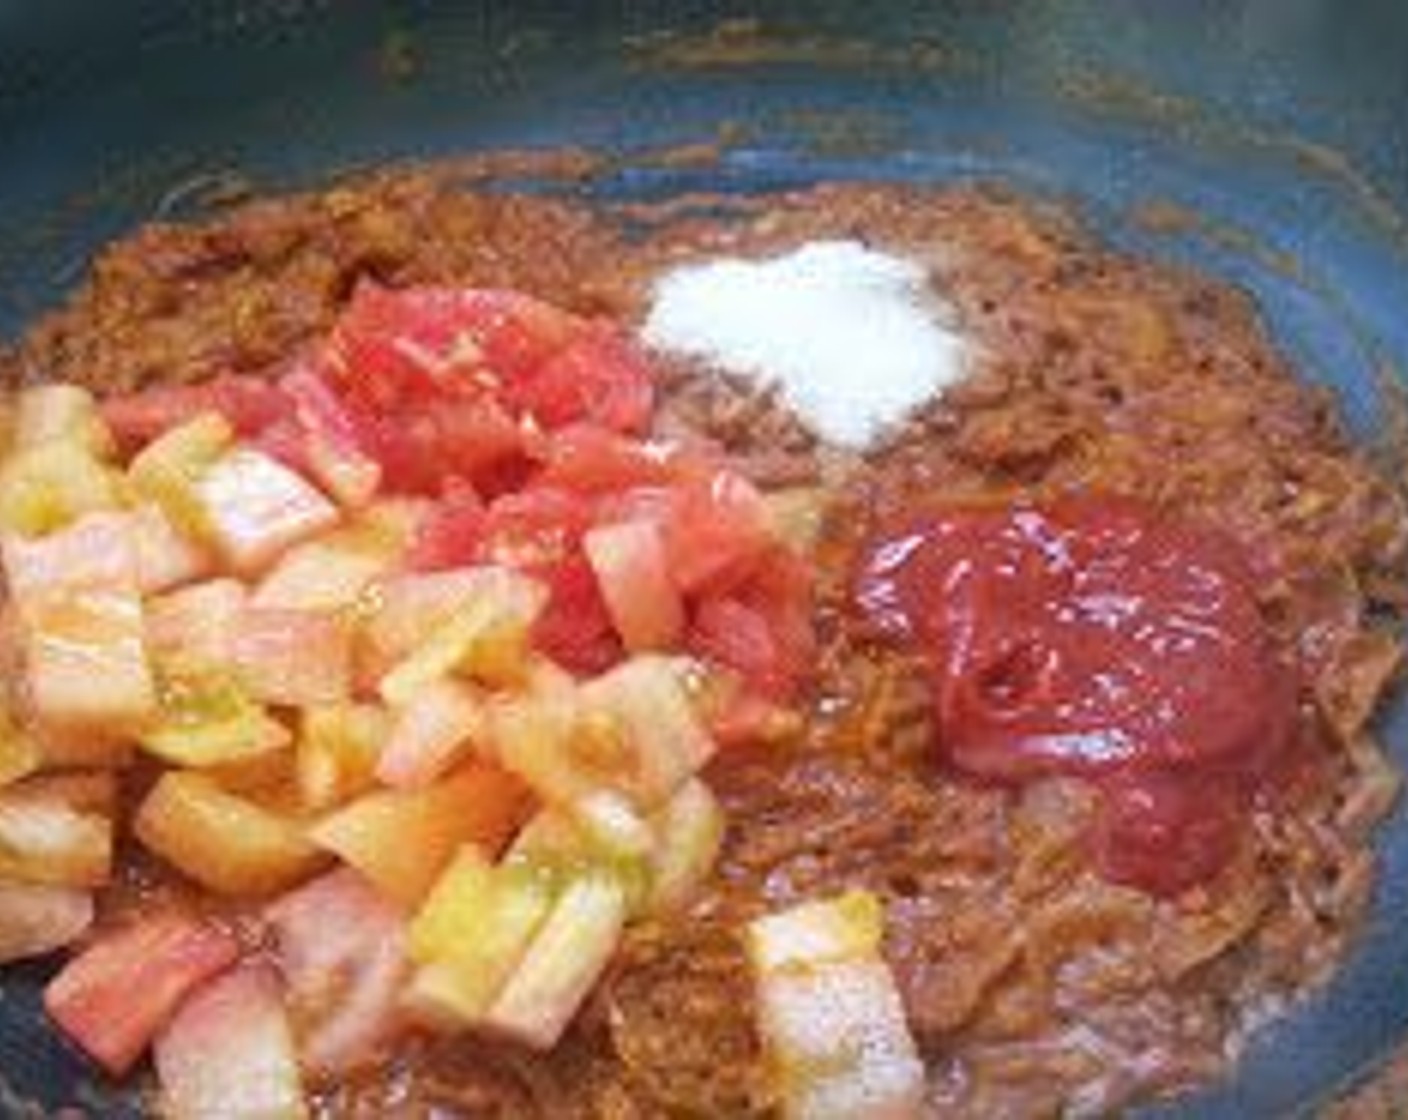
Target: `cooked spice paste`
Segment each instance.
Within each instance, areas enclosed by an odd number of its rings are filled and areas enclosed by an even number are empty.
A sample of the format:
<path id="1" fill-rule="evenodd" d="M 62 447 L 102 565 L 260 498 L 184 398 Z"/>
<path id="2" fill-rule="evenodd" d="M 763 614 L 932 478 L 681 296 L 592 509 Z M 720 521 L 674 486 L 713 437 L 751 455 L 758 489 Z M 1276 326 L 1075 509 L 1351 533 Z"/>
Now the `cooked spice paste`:
<path id="1" fill-rule="evenodd" d="M 327 191 L 259 202 L 195 225 L 152 225 L 104 251 L 83 288 L 0 360 L 7 382 L 72 381 L 109 394 L 233 375 L 277 383 L 332 331 L 360 290 L 363 313 L 380 312 L 375 294 L 427 287 L 520 292 L 577 316 L 639 330 L 659 277 L 693 262 L 782 256 L 812 242 L 845 239 L 918 263 L 979 360 L 968 376 L 861 455 L 824 442 L 772 394 L 656 353 L 660 404 L 641 440 L 726 451 L 734 470 L 761 491 L 792 490 L 767 523 L 809 554 L 817 592 L 811 614 L 784 595 L 797 571 L 774 567 L 745 594 L 720 595 L 690 640 L 706 659 L 729 659 L 794 711 L 776 722 L 742 711 L 702 773 L 728 823 L 715 870 L 684 914 L 632 924 L 556 1047 L 544 1054 L 469 1036 L 406 1036 L 367 1057 L 367 1033 L 326 1035 L 324 1019 L 384 998 L 405 916 L 343 880 L 318 880 L 278 906 L 213 900 L 166 864 L 123 849 L 118 881 L 97 897 L 99 933 L 176 902 L 260 947 L 275 939 L 310 950 L 278 961 L 284 985 L 341 976 L 293 1026 L 302 1055 L 363 1062 L 331 1078 L 305 1072 L 321 1116 L 775 1116 L 780 1101 L 759 1030 L 759 977 L 744 941 L 759 919 L 858 890 L 884 913 L 883 938 L 866 919 L 851 948 L 874 978 L 889 973 L 925 1076 L 923 1107 L 941 1117 L 1087 1115 L 1185 1091 L 1226 1073 L 1250 1028 L 1333 971 L 1352 941 L 1375 882 L 1372 828 L 1393 802 L 1398 777 L 1373 740 L 1370 718 L 1397 665 L 1405 523 L 1400 497 L 1348 441 L 1326 399 L 1298 383 L 1239 294 L 1205 278 L 1108 252 L 1050 208 L 981 191 L 840 185 L 791 194 L 619 208 L 466 189 L 465 167 L 389 173 Z M 854 575 L 881 536 L 935 513 L 975 543 L 982 585 L 995 590 L 1007 554 L 1025 561 L 1024 589 L 1067 598 L 1072 582 L 1010 532 L 1018 511 L 1076 543 L 1083 571 L 1102 569 L 1103 533 L 1132 517 L 1135 530 L 1100 581 L 1123 595 L 1134 585 L 1152 622 L 1198 610 L 1225 641 L 1201 635 L 1193 677 L 1221 696 L 1225 675 L 1245 675 L 1222 720 L 1196 710 L 1164 716 L 1148 696 L 1128 707 L 1075 687 L 1076 672 L 1124 656 L 1114 679 L 1181 703 L 1191 657 L 1154 658 L 1125 625 L 1100 636 L 1019 596 L 1020 615 L 987 611 L 974 670 L 985 668 L 1020 623 L 1040 628 L 1039 647 L 964 678 L 987 694 L 936 701 L 935 657 L 948 638 L 895 644 L 856 609 Z M 1194 848 L 1173 883 L 1165 869 L 1101 864 L 1099 822 L 1149 821 L 1137 798 L 1111 799 L 1121 766 L 1154 791 L 1176 822 L 1225 776 L 1236 826 L 1168 829 Z M 422 413 L 400 430 L 372 422 L 372 439 L 405 489 L 433 489 L 422 468 L 495 441 Z M 1098 729 L 1151 730 L 1134 763 L 1050 767 L 1036 740 Z M 486 541 L 478 494 L 433 493 L 440 516 L 416 534 L 421 563 Z M 1002 704 L 1022 699 L 1046 667 L 1046 687 L 1096 704 L 1053 722 L 1021 710 L 1021 739 L 994 735 Z M 571 378 L 514 386 L 545 402 L 634 417 L 632 392 L 573 394 Z M 587 664 L 608 646 L 586 612 L 568 609 L 552 641 Z M 567 506 L 499 509 L 503 533 L 570 523 Z M 255 972 L 221 993 L 224 1004 L 269 1005 L 268 974 Z M 475 485 L 510 496 L 525 480 L 478 461 Z M 1173 557 L 1192 554 L 1223 596 L 1209 605 Z M 685 549 L 704 588 L 720 548 Z M 353 333 L 343 341 L 370 361 L 400 363 Z M 84 778 L 63 788 L 91 803 L 103 793 Z M 230 944 L 216 937 L 198 963 L 221 964 Z M 1264 782 L 1279 741 L 1290 772 Z M 137 773 L 122 794 L 129 808 L 148 792 Z M 567 464 L 575 473 L 613 464 L 587 454 Z M 966 773 L 1001 760 L 1000 782 Z M 631 618 L 644 636 L 670 617 Z M 956 704 L 966 739 L 943 725 Z M 928 596 L 924 612 L 964 608 Z M 894 1025 L 888 993 L 874 1021 Z M 1297 704 L 1273 701 L 1289 678 Z M 560 594 L 582 588 L 576 565 Z M 893 1069 L 913 1068 L 898 1043 Z"/>
<path id="2" fill-rule="evenodd" d="M 1170 895 L 1211 877 L 1231 859 L 1243 835 L 1251 807 L 1293 739 L 1297 700 L 1296 680 L 1277 653 L 1256 605 L 1252 570 L 1234 541 L 1217 531 L 1176 521 L 1130 502 L 1096 496 L 1065 499 L 1047 506 L 954 509 L 879 528 L 864 557 L 856 590 L 860 606 L 886 635 L 921 648 L 930 666 L 938 743 L 944 761 L 967 775 L 1013 785 L 1055 775 L 1090 779 L 1100 788 L 1101 808 L 1095 827 L 1099 862 L 1111 878 Z"/>

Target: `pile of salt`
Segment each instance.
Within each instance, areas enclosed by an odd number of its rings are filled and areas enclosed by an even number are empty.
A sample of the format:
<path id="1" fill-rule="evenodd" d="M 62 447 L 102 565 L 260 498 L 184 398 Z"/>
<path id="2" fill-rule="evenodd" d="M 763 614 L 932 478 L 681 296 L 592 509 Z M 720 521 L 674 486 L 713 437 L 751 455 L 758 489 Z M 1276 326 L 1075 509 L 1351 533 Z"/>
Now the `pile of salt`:
<path id="1" fill-rule="evenodd" d="M 964 341 L 942 323 L 951 317 L 928 288 L 925 270 L 915 262 L 872 250 L 855 241 L 811 242 L 787 254 L 766 260 L 720 259 L 680 268 L 661 278 L 642 334 L 647 345 L 694 358 L 716 369 L 776 384 L 785 400 L 826 440 L 862 447 L 911 410 L 964 376 Z"/>

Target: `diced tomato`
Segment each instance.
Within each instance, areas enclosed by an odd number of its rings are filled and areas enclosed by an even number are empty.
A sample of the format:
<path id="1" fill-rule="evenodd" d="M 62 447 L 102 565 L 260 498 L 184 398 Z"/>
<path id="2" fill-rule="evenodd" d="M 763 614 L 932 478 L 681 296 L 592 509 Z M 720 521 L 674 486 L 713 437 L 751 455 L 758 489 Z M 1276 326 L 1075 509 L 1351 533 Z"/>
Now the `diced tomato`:
<path id="1" fill-rule="evenodd" d="M 578 693 L 582 712 L 587 719 L 602 719 L 613 731 L 624 761 L 612 776 L 612 784 L 630 797 L 631 803 L 650 810 L 668 800 L 684 782 L 705 766 L 716 750 L 690 699 L 677 660 L 653 655 L 636 655 L 582 685 Z"/>
<path id="2" fill-rule="evenodd" d="M 296 420 L 304 438 L 304 458 L 313 477 L 344 506 L 359 507 L 370 501 L 381 483 L 382 469 L 365 448 L 366 421 L 357 412 L 308 366 L 301 366 L 279 383 L 295 408 Z"/>
<path id="3" fill-rule="evenodd" d="M 170 911 L 150 915 L 136 924 L 101 938 L 65 966 L 44 991 L 45 1008 L 65 1034 L 114 1075 L 121 1075 L 133 1066 L 185 997 L 206 980 L 229 967 L 239 955 L 239 946 L 231 935 L 198 919 Z"/>
<path id="4" fill-rule="evenodd" d="M 239 581 L 229 577 L 206 581 L 148 600 L 145 611 L 145 639 L 148 650 L 157 661 L 208 667 L 224 667 L 230 662 L 235 634 L 245 609 L 248 589 Z"/>
<path id="5" fill-rule="evenodd" d="M 536 568 L 548 568 L 566 561 L 577 551 L 582 534 L 590 527 L 593 517 L 592 505 L 580 495 L 556 488 L 534 486 L 500 498 L 490 506 L 485 526 L 483 558 L 491 562 L 521 568 L 530 572 Z"/>
<path id="6" fill-rule="evenodd" d="M 300 365 L 280 380 L 279 387 L 285 394 L 299 423 L 306 432 L 318 434 L 336 446 L 361 451 L 359 425 L 362 416 L 318 374 L 311 365 Z"/>
<path id="7" fill-rule="evenodd" d="M 610 875 L 581 875 L 565 887 L 484 1019 L 482 1028 L 486 1034 L 508 1039 L 543 1053 L 552 1049 L 611 960 L 627 917 L 627 899 L 622 885 Z"/>
<path id="8" fill-rule="evenodd" d="M 684 603 L 669 573 L 662 535 L 657 524 L 642 520 L 600 526 L 588 531 L 584 539 L 585 550 L 617 633 L 629 651 L 667 650 L 676 646 L 684 628 Z"/>
<path id="9" fill-rule="evenodd" d="M 743 594 L 744 599 L 765 616 L 783 653 L 784 661 L 794 679 L 800 681 L 815 658 L 816 638 L 812 615 L 812 574 L 805 559 L 793 552 L 777 547 L 756 570 Z"/>
<path id="10" fill-rule="evenodd" d="M 0 536 L 0 556 L 10 595 L 24 618 L 28 608 L 49 598 L 71 598 L 80 592 L 98 589 L 120 589 L 126 592 L 138 592 L 137 555 L 133 535 L 136 525 L 130 517 L 114 512 L 98 512 L 87 515 L 57 531 L 32 540 L 15 534 Z"/>
<path id="11" fill-rule="evenodd" d="M 448 771 L 485 733 L 484 701 L 472 686 L 457 680 L 442 678 L 423 685 L 399 711 L 376 764 L 375 775 L 382 783 L 393 788 L 414 788 L 427 786 Z"/>
<path id="12" fill-rule="evenodd" d="M 733 598 L 718 597 L 704 600 L 695 611 L 688 641 L 690 651 L 708 661 L 733 670 L 764 691 L 773 691 L 782 655 L 767 622 L 760 612 Z"/>
<path id="13" fill-rule="evenodd" d="M 292 706 L 332 705 L 348 698 L 352 681 L 352 649 L 350 632 L 335 615 L 317 611 L 247 607 L 236 621 L 231 636 L 230 658 L 232 666 L 253 697 L 265 703 Z"/>
<path id="14" fill-rule="evenodd" d="M 884 930 L 881 903 L 869 892 L 856 890 L 755 919 L 745 932 L 745 946 L 756 984 L 758 1033 L 778 1074 L 783 1115 L 873 1120 L 923 1116 L 924 1065 L 917 1054 L 895 978 L 879 949 Z"/>
<path id="15" fill-rule="evenodd" d="M 327 356 L 329 368 L 341 387 L 354 394 L 360 402 L 385 411 L 396 406 L 409 395 L 435 392 L 440 386 L 442 372 L 450 372 L 449 351 L 454 340 L 454 328 L 448 326 L 447 304 L 450 293 L 443 290 L 422 290 L 420 297 L 415 299 L 372 282 L 361 281 L 330 336 Z"/>
<path id="16" fill-rule="evenodd" d="M 36 803 L 60 803 L 79 813 L 88 813 L 111 818 L 116 814 L 119 785 L 117 773 L 109 769 L 58 769 L 44 773 L 37 774 L 5 787 L 2 800 L 11 804 Z"/>
<path id="17" fill-rule="evenodd" d="M 502 497 L 489 508 L 483 557 L 488 561 L 516 567 L 549 586 L 550 602 L 535 627 L 534 640 L 538 648 L 571 670 L 590 674 L 604 670 L 621 657 L 621 647 L 595 577 L 582 549 L 582 536 L 591 524 L 592 508 L 580 495 L 550 488 L 533 488 Z"/>
<path id="18" fill-rule="evenodd" d="M 283 393 L 277 385 L 264 379 L 252 377 L 229 376 L 216 379 L 200 387 L 209 390 L 214 409 L 224 416 L 238 434 L 244 435 L 264 429 L 287 413 L 288 403 Z"/>
<path id="19" fill-rule="evenodd" d="M 376 681 L 397 662 L 417 649 L 432 634 L 468 607 L 480 593 L 485 575 L 481 569 L 468 567 L 454 570 L 396 575 L 378 582 L 372 600 L 378 607 L 366 620 L 362 629 L 359 678 Z"/>
<path id="20" fill-rule="evenodd" d="M 312 474 L 304 430 L 293 414 L 283 416 L 250 437 L 249 442 L 252 447 L 292 470 L 302 474 Z"/>
<path id="21" fill-rule="evenodd" d="M 34 796 L 20 800 L 7 798 L 0 802 L 0 882 L 16 881 L 87 889 L 101 887 L 110 881 L 113 861 L 113 823 L 107 816 L 80 810 L 63 798 Z"/>
<path id="22" fill-rule="evenodd" d="M 585 559 L 579 554 L 552 569 L 536 574 L 549 585 L 551 595 L 548 605 L 535 627 L 534 642 L 538 648 L 562 666 L 578 674 L 591 675 L 602 672 L 621 659 L 623 650 L 603 600 L 594 574 Z"/>
<path id="23" fill-rule="evenodd" d="M 51 726 L 92 731 L 135 727 L 152 715 L 156 705 L 155 687 L 142 637 L 142 620 L 132 523 L 123 515 L 102 513 L 89 515 L 58 532 L 34 541 L 8 536 L 3 542 L 3 567 L 21 622 L 29 705 L 35 718 Z"/>
<path id="24" fill-rule="evenodd" d="M 504 396 L 510 405 L 529 414 L 545 427 L 554 428 L 580 421 L 589 421 L 617 431 L 638 432 L 645 428 L 653 406 L 653 376 L 645 358 L 616 326 L 601 322 L 588 324 L 568 345 L 533 372 L 505 383 Z"/>
<path id="25" fill-rule="evenodd" d="M 344 543 L 324 537 L 295 547 L 282 556 L 254 589 L 250 602 L 254 608 L 284 609 L 331 612 L 354 609 L 368 586 L 389 569 L 390 561 L 344 537 Z"/>
<path id="26" fill-rule="evenodd" d="M 242 447 L 226 454 L 208 470 L 195 487 L 215 544 L 229 564 L 245 575 L 267 567 L 292 545 L 325 532 L 339 521 L 339 511 L 301 475 L 268 456 Z"/>
<path id="27" fill-rule="evenodd" d="M 815 643 L 810 614 L 810 579 L 802 562 L 792 554 L 779 549 L 766 556 L 748 583 L 727 594 L 703 598 L 695 610 L 687 643 L 689 650 L 704 659 L 738 672 L 748 687 L 771 699 L 786 701 L 794 697 L 812 659 Z"/>
<path id="28" fill-rule="evenodd" d="M 130 454 L 156 437 L 206 411 L 220 412 L 239 434 L 248 436 L 263 430 L 288 414 L 289 403 L 280 387 L 264 379 L 244 376 L 221 376 L 198 385 L 154 387 L 128 395 L 109 398 L 101 406 L 102 415 L 114 434 L 123 453 Z"/>
<path id="29" fill-rule="evenodd" d="M 575 424 L 560 431 L 544 442 L 544 465 L 534 481 L 536 485 L 595 494 L 607 493 L 645 486 L 658 486 L 670 482 L 675 472 L 673 449 L 642 443 L 600 426 L 589 424 Z"/>
<path id="30" fill-rule="evenodd" d="M 166 769 L 144 798 L 133 820 L 133 832 L 144 848 L 213 893 L 238 898 L 264 896 L 307 878 L 325 862 L 324 854 L 304 835 L 305 822 L 284 809 L 260 803 L 222 788 L 212 776 L 192 768 Z M 266 751 L 264 760 L 255 755 L 248 760 L 257 775 L 261 763 L 274 752 Z"/>
<path id="31" fill-rule="evenodd" d="M 513 976 L 525 956 L 534 935 L 553 906 L 555 887 L 540 869 L 517 860 L 494 866 L 476 846 L 463 846 L 439 878 L 408 930 L 409 953 L 417 967 L 403 999 L 408 1012 L 421 1024 L 446 1032 L 480 1027 L 495 998 Z"/>
<path id="32" fill-rule="evenodd" d="M 436 571 L 471 564 L 478 556 L 483 544 L 487 521 L 485 506 L 473 487 L 457 479 L 451 479 L 441 499 L 418 524 L 405 560 L 406 566 L 412 571 Z"/>
<path id="33" fill-rule="evenodd" d="M 503 290 L 479 290 L 460 293 L 459 307 L 488 368 L 507 380 L 521 378 L 562 350 L 581 329 L 581 319 L 550 304 L 518 292 Z"/>
<path id="34" fill-rule="evenodd" d="M 632 522 L 647 522 L 661 526 L 663 532 L 671 518 L 671 512 L 676 500 L 672 489 L 665 486 L 639 486 L 630 489 L 597 495 L 595 502 L 596 521 L 600 524 L 612 524 Z M 667 547 L 666 554 L 667 562 L 671 557 Z"/>
<path id="35" fill-rule="evenodd" d="M 650 896 L 646 903 L 647 912 L 653 914 L 682 914 L 710 878 L 724 841 L 727 824 L 725 811 L 704 781 L 695 777 L 685 781 L 664 806 L 651 815 L 650 824 L 656 837 L 650 857 L 651 871 Z"/>
<path id="36" fill-rule="evenodd" d="M 104 728 L 59 726 L 37 722 L 32 711 L 32 703 L 19 698 L 16 702 L 16 716 L 23 716 L 45 767 L 59 768 L 92 766 L 121 768 L 130 764 L 134 751 L 131 733 L 122 731 L 109 724 Z"/>
<path id="37" fill-rule="evenodd" d="M 502 407 L 488 397 L 480 399 L 438 400 L 427 399 L 406 404 L 395 412 L 372 420 L 364 439 L 370 454 L 381 464 L 388 488 L 398 491 L 433 495 L 447 476 L 455 476 L 475 481 L 523 458 L 523 432 Z"/>
<path id="38" fill-rule="evenodd" d="M 337 480 L 349 470 L 328 471 L 327 466 L 354 465 L 363 476 L 369 466 L 376 469 L 376 482 L 392 493 L 434 495 L 449 476 L 471 479 L 489 492 L 508 488 L 495 480 L 506 475 L 510 484 L 526 477 L 522 430 L 496 402 L 486 398 L 409 403 L 390 413 L 357 418 L 359 446 L 365 449 L 365 459 L 332 457 L 307 442 L 303 429 L 293 422 L 277 425 L 261 434 L 255 442 L 263 450 L 287 464 L 318 478 L 331 492 L 338 493 Z M 343 498 L 345 504 L 358 504 Z"/>
<path id="39" fill-rule="evenodd" d="M 310 831 L 313 841 L 365 876 L 381 894 L 406 909 L 416 909 L 452 857 L 464 844 L 473 843 L 494 857 L 525 822 L 531 808 L 531 795 L 518 777 L 495 765 L 470 761 L 445 778 L 424 788 L 395 790 L 383 789 L 368 793 L 325 817 Z"/>
<path id="40" fill-rule="evenodd" d="M 487 501 L 522 489 L 531 484 L 536 468 L 533 460 L 525 454 L 502 458 L 476 471 L 474 478 L 475 487 Z M 523 435 L 526 443 L 542 438 L 540 433 L 532 433 L 525 428 Z"/>
<path id="41" fill-rule="evenodd" d="M 331 337 L 330 359 L 337 376 L 363 401 L 384 409 L 425 394 L 477 395 L 498 390 L 500 377 L 517 377 L 541 364 L 565 345 L 577 329 L 577 318 L 530 297 L 507 291 L 425 287 L 395 291 L 367 281 L 359 285 Z"/>
<path id="42" fill-rule="evenodd" d="M 521 293 L 498 290 L 423 287 L 394 291 L 367 282 L 359 286 L 333 333 L 326 357 L 334 378 L 360 401 L 380 410 L 394 410 L 428 398 L 493 398 L 551 428 L 586 419 L 620 431 L 639 431 L 648 419 L 653 402 L 652 373 L 643 355 L 618 328 L 608 322 L 588 321 Z"/>
<path id="43" fill-rule="evenodd" d="M 265 913 L 277 941 L 279 964 L 289 986 L 294 1016 L 303 1029 L 301 1054 L 307 1066 L 320 1073 L 341 1072 L 369 1062 L 402 1025 L 397 1003 L 408 968 L 404 948 L 404 924 L 395 907 L 375 891 L 368 881 L 348 867 L 323 876 L 274 902 Z"/>
<path id="44" fill-rule="evenodd" d="M 709 733 L 723 750 L 785 742 L 796 737 L 802 730 L 802 719 L 795 710 L 781 706 L 753 692 L 745 691 L 740 683 L 729 695 L 723 697 L 705 716 Z"/>
<path id="45" fill-rule="evenodd" d="M 528 670 L 532 628 L 544 609 L 550 591 L 542 582 L 512 569 L 490 565 L 480 569 L 476 589 L 464 607 L 429 634 L 420 636 L 410 654 L 394 664 L 376 684 L 376 690 L 389 704 L 405 705 L 425 685 L 454 673 L 489 687 L 511 687 L 520 683 Z"/>
<path id="46" fill-rule="evenodd" d="M 694 475 L 672 490 L 665 534 L 672 575 L 685 594 L 723 592 L 743 581 L 775 545 L 765 501 L 753 485 L 740 475 L 726 468 Z"/>
<path id="47" fill-rule="evenodd" d="M 160 1113 L 169 1120 L 207 1120 L 211 1117 L 236 1114 L 268 1120 L 306 1120 L 307 1113 L 293 1036 L 284 1005 L 282 986 L 271 967 L 261 964 L 231 970 L 203 985 L 188 998 L 155 1043 L 154 1058 L 161 1090 Z"/>
<path id="48" fill-rule="evenodd" d="M 93 920 L 95 909 L 91 892 L 75 888 L 46 884 L 3 882 L 0 886 L 0 964 L 49 953 L 73 941 L 87 929 Z"/>
<path id="49" fill-rule="evenodd" d="M 179 531 L 159 505 L 153 503 L 140 506 L 124 514 L 130 522 L 138 586 L 143 595 L 165 591 L 208 574 L 212 559 L 205 549 Z"/>
<path id="50" fill-rule="evenodd" d="M 58 441 L 71 442 L 94 454 L 102 455 L 108 447 L 109 436 L 99 414 L 95 398 L 88 389 L 67 382 L 49 382 L 20 389 L 10 400 L 13 446 L 15 450 L 23 450 Z"/>
<path id="51" fill-rule="evenodd" d="M 550 429 L 585 420 L 618 431 L 639 431 L 649 418 L 653 398 L 651 368 L 625 335 L 609 323 L 587 321 L 518 292 L 426 287 L 395 291 L 366 282 L 359 286 L 316 362 L 301 364 L 277 385 L 253 378 L 223 377 L 201 386 L 155 389 L 110 401 L 105 414 L 128 452 L 203 411 L 216 410 L 260 450 L 302 473 L 311 473 L 346 505 L 366 499 L 378 480 L 393 490 L 432 494 L 448 474 L 468 478 L 485 494 L 522 484 L 528 472 L 526 445 L 533 437 L 518 422 L 525 416 Z"/>

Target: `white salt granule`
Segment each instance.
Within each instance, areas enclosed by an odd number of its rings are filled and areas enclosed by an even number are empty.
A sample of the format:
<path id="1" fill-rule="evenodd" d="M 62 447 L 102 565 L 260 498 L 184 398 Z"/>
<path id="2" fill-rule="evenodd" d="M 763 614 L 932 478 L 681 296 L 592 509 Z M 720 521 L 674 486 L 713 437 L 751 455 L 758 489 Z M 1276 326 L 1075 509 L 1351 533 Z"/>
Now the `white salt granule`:
<path id="1" fill-rule="evenodd" d="M 678 269 L 659 279 L 642 337 L 651 347 L 701 360 L 718 370 L 776 383 L 784 399 L 825 439 L 861 447 L 909 411 L 964 376 L 964 342 L 942 323 L 949 315 L 927 286 L 925 270 L 915 262 L 875 251 L 853 240 L 809 243 L 787 254 L 766 260 L 720 259 Z"/>

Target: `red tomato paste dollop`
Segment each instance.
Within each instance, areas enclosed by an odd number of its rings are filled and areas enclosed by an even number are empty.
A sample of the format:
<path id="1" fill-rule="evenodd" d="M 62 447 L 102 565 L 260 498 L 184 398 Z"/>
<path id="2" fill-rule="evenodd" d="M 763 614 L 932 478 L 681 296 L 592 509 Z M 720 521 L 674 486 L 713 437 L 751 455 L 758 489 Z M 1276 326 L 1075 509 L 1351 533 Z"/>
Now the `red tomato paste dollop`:
<path id="1" fill-rule="evenodd" d="M 889 638 L 922 648 L 931 665 L 939 744 L 945 763 L 977 779 L 1012 785 L 1052 775 L 1089 779 L 1100 792 L 1100 814 L 1092 839 L 1101 871 L 1109 878 L 1168 896 L 1213 876 L 1235 852 L 1251 804 L 1265 787 L 1295 738 L 1297 691 L 1295 676 L 1279 656 L 1258 612 L 1249 563 L 1235 541 L 1212 528 L 1173 519 L 1128 500 L 1085 496 L 1038 506 L 957 509 L 899 518 L 881 525 L 862 553 L 855 594 L 864 613 Z"/>

